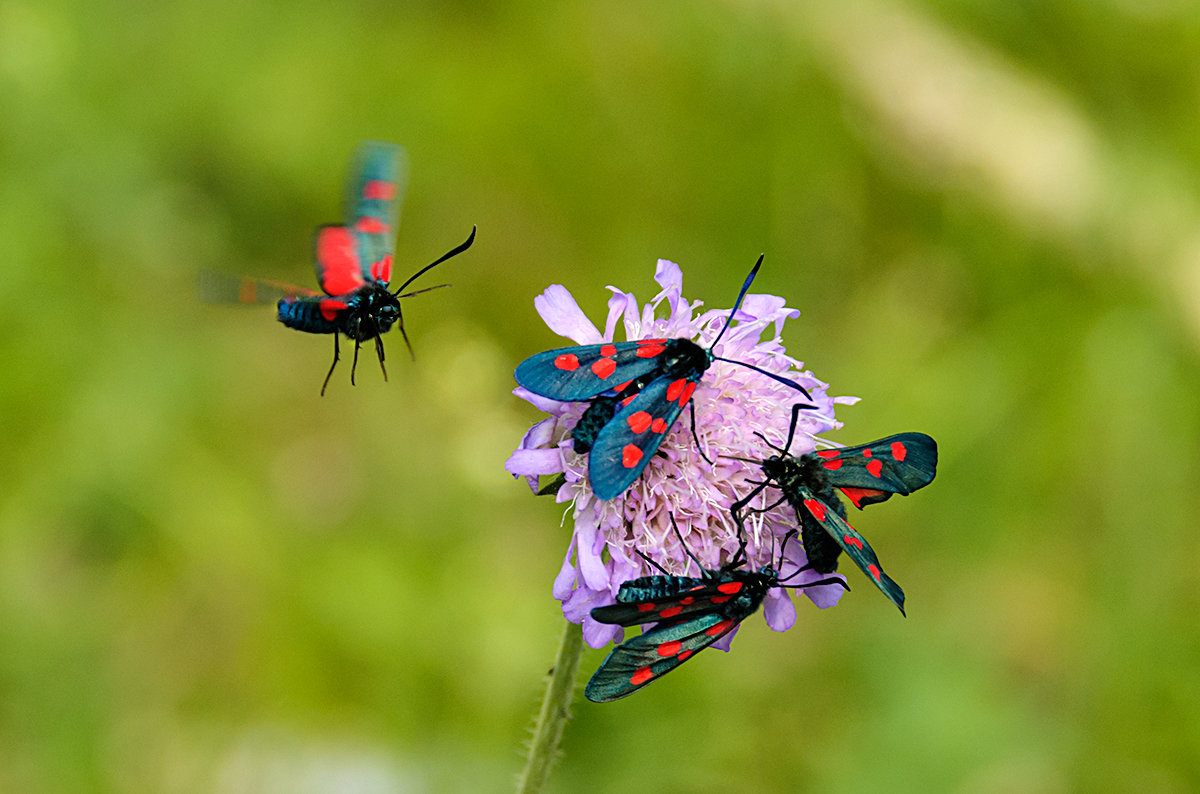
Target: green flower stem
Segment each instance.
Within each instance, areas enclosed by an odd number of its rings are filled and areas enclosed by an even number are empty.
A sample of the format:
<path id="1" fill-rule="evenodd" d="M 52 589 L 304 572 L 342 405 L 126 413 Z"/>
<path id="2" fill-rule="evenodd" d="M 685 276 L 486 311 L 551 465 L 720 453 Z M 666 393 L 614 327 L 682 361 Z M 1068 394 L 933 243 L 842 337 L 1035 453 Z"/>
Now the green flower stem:
<path id="1" fill-rule="evenodd" d="M 567 621 L 558 655 L 550 675 L 525 767 L 518 782 L 517 794 L 535 794 L 542 791 L 557 758 L 559 745 L 566 722 L 569 717 L 576 677 L 582 654 L 583 643 L 581 626 Z"/>

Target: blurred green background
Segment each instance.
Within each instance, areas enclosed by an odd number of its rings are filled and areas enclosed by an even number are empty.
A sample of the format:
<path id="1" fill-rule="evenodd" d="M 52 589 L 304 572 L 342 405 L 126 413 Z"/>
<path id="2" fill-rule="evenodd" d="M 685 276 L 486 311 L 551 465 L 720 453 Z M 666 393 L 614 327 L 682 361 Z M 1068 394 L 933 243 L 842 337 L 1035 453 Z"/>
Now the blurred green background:
<path id="1" fill-rule="evenodd" d="M 233 2 L 175 4 L 0 0 L 0 263 L 4 276 L 0 557 L 0 790 L 7 792 L 382 792 L 511 790 L 561 628 L 550 587 L 569 538 L 558 507 L 509 479 L 501 464 L 537 412 L 509 395 L 516 361 L 559 342 L 532 310 L 533 295 L 558 281 L 599 321 L 611 283 L 651 298 L 656 257 L 682 263 L 687 297 L 726 307 L 749 264 L 767 252 L 756 290 L 785 296 L 804 313 L 784 330 L 789 350 L 860 405 L 840 410 L 846 444 L 913 429 L 938 438 L 941 470 L 933 487 L 863 517 L 861 526 L 909 597 L 907 620 L 864 584 L 829 612 L 801 607 L 797 628 L 780 636 L 752 618 L 728 655 L 713 652 L 632 698 L 606 706 L 577 703 L 552 791 L 1188 791 L 1200 789 L 1200 496 L 1200 360 L 1200 10 L 1179 0 L 769 2 Z M 353 389 L 344 363 L 319 399 L 330 343 L 276 324 L 271 307 L 203 306 L 194 297 L 201 268 L 311 284 L 310 232 L 338 217 L 349 156 L 365 137 L 403 143 L 412 165 L 396 255 L 403 276 L 480 228 L 474 249 L 439 269 L 455 286 L 405 303 L 418 362 L 410 364 L 393 332 L 391 382 L 384 384 L 369 350 Z M 580 682 L 603 657 L 587 651 Z"/>

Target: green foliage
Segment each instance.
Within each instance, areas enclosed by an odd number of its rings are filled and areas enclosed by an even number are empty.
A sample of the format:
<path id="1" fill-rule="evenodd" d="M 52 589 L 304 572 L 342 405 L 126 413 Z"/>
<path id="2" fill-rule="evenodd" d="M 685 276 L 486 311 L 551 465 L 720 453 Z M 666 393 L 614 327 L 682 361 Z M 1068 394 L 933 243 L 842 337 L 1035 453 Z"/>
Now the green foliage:
<path id="1" fill-rule="evenodd" d="M 0 790 L 28 792 L 510 791 L 562 623 L 549 591 L 568 539 L 558 507 L 511 481 L 501 463 L 535 415 L 509 394 L 515 362 L 556 342 L 531 307 L 547 283 L 562 282 L 600 319 L 610 283 L 649 298 L 657 256 L 683 264 L 686 295 L 718 303 L 762 250 L 767 258 L 755 289 L 785 296 L 805 313 L 787 329 L 788 349 L 861 404 L 841 410 L 846 444 L 910 429 L 931 433 L 942 447 L 939 477 L 930 488 L 870 515 L 871 542 L 910 598 L 907 621 L 863 585 L 827 613 L 800 606 L 798 628 L 779 636 L 751 618 L 728 655 L 712 654 L 620 704 L 576 704 L 552 790 L 939 791 L 1193 790 L 1200 787 L 1200 657 L 1199 412 L 1200 300 L 1195 75 L 1200 74 L 1200 12 L 1173 2 L 717 2 L 267 3 L 146 4 L 16 0 L 0 5 L 0 260 L 6 290 L 0 518 Z M 398 241 L 397 275 L 415 271 L 480 226 L 476 247 L 442 269 L 454 286 L 404 305 L 418 361 L 407 362 L 395 337 L 388 385 L 366 359 L 352 390 L 344 365 L 319 399 L 331 344 L 282 329 L 269 307 L 212 307 L 194 300 L 200 268 L 311 284 L 310 230 L 339 216 L 345 165 L 362 138 L 396 141 L 408 148 L 412 173 Z"/>

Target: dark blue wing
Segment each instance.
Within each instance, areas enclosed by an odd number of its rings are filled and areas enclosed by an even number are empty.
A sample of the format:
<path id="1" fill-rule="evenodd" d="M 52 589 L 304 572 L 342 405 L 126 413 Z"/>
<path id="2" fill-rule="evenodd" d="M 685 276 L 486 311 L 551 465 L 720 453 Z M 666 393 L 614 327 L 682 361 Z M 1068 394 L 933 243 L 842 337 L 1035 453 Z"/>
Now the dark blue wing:
<path id="1" fill-rule="evenodd" d="M 519 364 L 514 373 L 517 382 L 528 391 L 550 399 L 565 401 L 583 401 L 615 389 L 629 381 L 657 370 L 660 366 L 665 340 L 640 340 L 560 348 L 543 352 L 530 357 Z"/>
<path id="2" fill-rule="evenodd" d="M 345 216 L 346 227 L 353 230 L 363 278 L 376 280 L 386 283 L 390 281 L 399 209 L 406 184 L 406 159 L 404 149 L 394 144 L 369 140 L 358 148 L 347 189 Z"/>
<path id="3" fill-rule="evenodd" d="M 884 572 L 875 553 L 867 540 L 832 508 L 823 502 L 806 485 L 797 485 L 797 491 L 802 503 L 794 505 L 797 510 L 806 510 L 839 546 L 842 550 L 903 613 L 904 609 L 904 594 L 902 588 Z"/>
<path id="4" fill-rule="evenodd" d="M 830 484 L 841 489 L 857 508 L 884 501 L 894 494 L 906 495 L 929 484 L 936 475 L 937 451 L 936 443 L 929 435 L 909 432 L 894 435 L 858 446 L 810 453 L 819 459 Z"/>
<path id="5" fill-rule="evenodd" d="M 627 403 L 597 435 L 589 454 L 589 479 L 592 490 L 600 500 L 608 500 L 619 496 L 637 479 L 675 422 L 695 388 L 697 381 L 681 378 L 674 380 L 662 377 L 652 381 Z"/>

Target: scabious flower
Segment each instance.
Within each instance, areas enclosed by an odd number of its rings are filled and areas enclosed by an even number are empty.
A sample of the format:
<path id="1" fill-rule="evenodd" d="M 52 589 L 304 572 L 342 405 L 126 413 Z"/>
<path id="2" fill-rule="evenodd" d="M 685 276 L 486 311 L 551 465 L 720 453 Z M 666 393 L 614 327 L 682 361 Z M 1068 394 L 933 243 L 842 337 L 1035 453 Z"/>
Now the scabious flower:
<path id="1" fill-rule="evenodd" d="M 707 568 L 717 568 L 738 552 L 739 536 L 729 508 L 761 479 L 760 467 L 728 456 L 759 460 L 772 454 L 755 431 L 779 446 L 786 440 L 793 403 L 804 401 L 817 407 L 801 412 L 790 454 L 800 455 L 814 450 L 817 434 L 842 426 L 833 418 L 834 404 L 853 404 L 857 398 L 827 396 L 827 386 L 787 354 L 779 338 L 784 321 L 800 314 L 775 295 L 747 294 L 730 330 L 722 337 L 715 354 L 790 378 L 808 389 L 812 399 L 779 382 L 739 365 L 714 360 L 694 392 L 696 435 L 711 464 L 698 453 L 684 412 L 638 479 L 623 495 L 609 501 L 598 500 L 589 487 L 586 456 L 573 452 L 571 432 L 589 403 L 551 401 L 519 387 L 513 393 L 550 415 L 527 432 L 505 466 L 537 492 L 541 475 L 565 476 L 555 501 L 572 504 L 573 534 L 561 569 L 552 589 L 569 621 L 582 623 L 585 641 L 595 649 L 621 636 L 621 627 L 592 621 L 590 609 L 613 603 L 622 581 L 659 573 L 639 553 L 674 575 L 698 576 L 692 555 Z M 550 329 L 580 345 L 612 341 L 618 320 L 623 320 L 626 339 L 687 337 L 707 348 L 730 319 L 728 310 L 696 311 L 703 304 L 682 298 L 682 272 L 677 264 L 659 259 L 654 277 L 663 290 L 643 308 L 633 295 L 612 287 L 603 335 L 562 285 L 552 285 L 534 301 L 535 307 Z M 748 568 L 775 566 L 783 579 L 806 563 L 802 546 L 794 537 L 784 545 L 785 535 L 799 527 L 795 513 L 786 503 L 746 517 Z M 795 612 L 790 589 L 772 588 L 764 602 L 764 614 L 771 629 L 784 632 L 795 623 Z M 844 589 L 836 584 L 800 590 L 820 608 L 834 605 Z M 766 508 L 781 496 L 775 489 L 765 489 L 749 509 Z M 811 569 L 787 581 L 793 585 L 826 577 Z M 678 525 L 683 544 L 672 528 L 671 515 Z M 728 647 L 732 633 L 713 647 Z M 656 316 L 664 303 L 669 314 Z"/>

